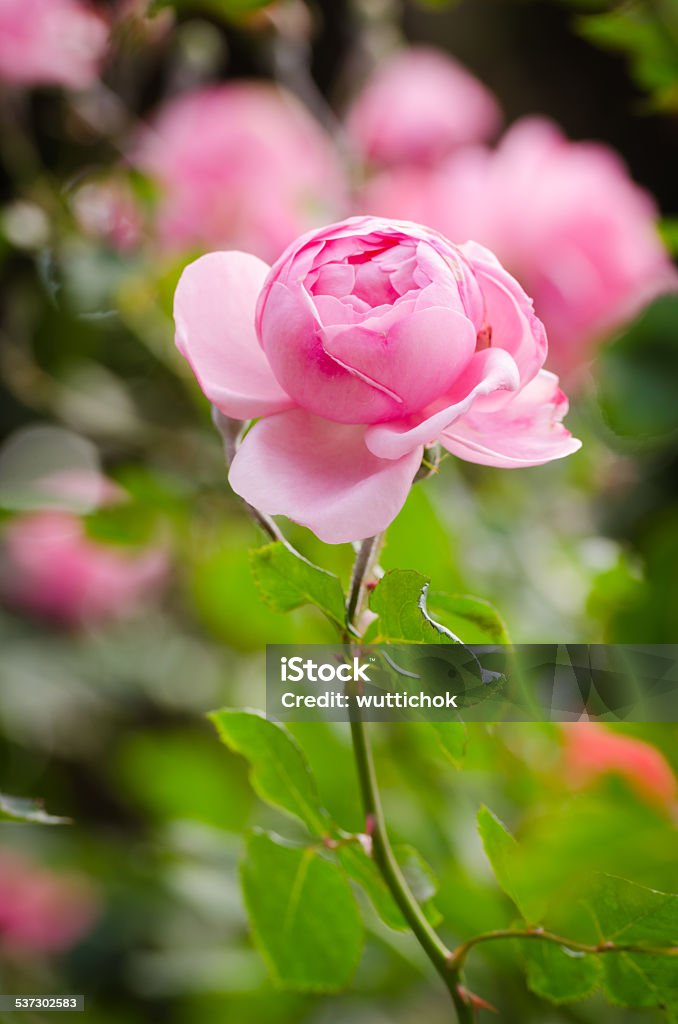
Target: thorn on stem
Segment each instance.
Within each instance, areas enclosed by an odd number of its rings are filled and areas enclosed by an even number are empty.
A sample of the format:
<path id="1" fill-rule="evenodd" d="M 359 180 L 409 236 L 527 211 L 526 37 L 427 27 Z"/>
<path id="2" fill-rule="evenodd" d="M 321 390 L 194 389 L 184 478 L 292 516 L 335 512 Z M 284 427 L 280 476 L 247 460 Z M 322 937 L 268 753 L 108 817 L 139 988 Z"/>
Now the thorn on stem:
<path id="1" fill-rule="evenodd" d="M 475 1009 L 484 1009 L 494 1013 L 499 1013 L 498 1009 L 492 1004 L 476 994 L 468 990 L 463 985 L 457 985 L 457 992 L 464 1003 L 471 1006 Z"/>

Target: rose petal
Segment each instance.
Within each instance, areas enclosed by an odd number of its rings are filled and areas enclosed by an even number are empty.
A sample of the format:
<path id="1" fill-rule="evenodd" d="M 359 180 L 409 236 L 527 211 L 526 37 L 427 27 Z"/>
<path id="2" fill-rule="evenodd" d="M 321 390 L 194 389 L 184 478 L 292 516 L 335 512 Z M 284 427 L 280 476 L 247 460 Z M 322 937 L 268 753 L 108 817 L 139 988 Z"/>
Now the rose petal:
<path id="1" fill-rule="evenodd" d="M 367 376 L 349 371 L 326 350 L 317 323 L 317 313 L 312 299 L 301 286 L 286 286 L 276 281 L 271 287 L 262 313 L 260 329 L 263 346 L 276 376 L 299 405 L 316 414 L 339 422 L 368 423 L 398 414 L 399 406 L 386 389 L 368 382 Z M 320 301 L 336 304 L 338 300 L 329 297 Z"/>
<path id="2" fill-rule="evenodd" d="M 476 398 L 498 391 L 514 391 L 519 385 L 518 369 L 512 357 L 502 349 L 487 349 L 474 354 L 464 372 L 455 383 L 453 393 L 437 403 L 424 420 L 395 421 L 378 424 L 367 429 L 365 441 L 367 446 L 374 454 L 387 459 L 399 459 L 414 447 L 431 443 L 437 439 L 444 429 L 469 410 Z"/>
<path id="3" fill-rule="evenodd" d="M 254 322 L 256 301 L 269 269 L 263 261 L 252 255 L 233 251 L 208 254 L 191 263 L 183 272 L 176 291 L 174 308 L 177 347 L 189 362 L 204 393 L 221 412 L 232 418 L 248 419 L 290 408 L 295 404 L 277 382 L 256 337 Z"/>
<path id="4" fill-rule="evenodd" d="M 486 412 L 473 409 L 440 434 L 440 442 L 451 453 L 467 461 L 502 468 L 515 468 L 539 465 L 572 454 L 582 446 L 560 422 L 569 409 L 567 398 L 559 388 L 557 376 L 543 369 L 535 379 L 519 392 L 502 408 Z"/>
<path id="5" fill-rule="evenodd" d="M 324 332 L 323 346 L 327 352 L 346 366 L 395 395 L 403 402 L 403 415 L 423 408 L 448 390 L 470 360 L 476 344 L 475 330 L 468 318 L 450 309 L 432 307 L 412 312 L 379 333 L 377 320 L 371 332 L 355 327 L 331 334 Z"/>
<path id="6" fill-rule="evenodd" d="M 301 410 L 292 410 L 261 420 L 247 434 L 232 463 L 229 478 L 232 488 L 250 504 L 270 515 L 284 515 L 308 527 L 326 543 L 342 543 L 367 538 L 386 528 L 402 508 L 421 461 L 422 449 L 419 445 L 399 459 L 380 460 L 368 451 L 364 444 L 365 428 L 327 421 Z"/>
<path id="7" fill-rule="evenodd" d="M 535 313 L 532 302 L 515 279 L 505 270 L 491 252 L 478 244 L 471 242 L 460 246 L 472 266 L 485 300 L 486 322 L 492 329 L 492 344 L 509 352 L 519 367 L 521 383 L 525 384 L 535 376 L 544 364 L 547 353 L 547 342 L 545 329 Z"/>

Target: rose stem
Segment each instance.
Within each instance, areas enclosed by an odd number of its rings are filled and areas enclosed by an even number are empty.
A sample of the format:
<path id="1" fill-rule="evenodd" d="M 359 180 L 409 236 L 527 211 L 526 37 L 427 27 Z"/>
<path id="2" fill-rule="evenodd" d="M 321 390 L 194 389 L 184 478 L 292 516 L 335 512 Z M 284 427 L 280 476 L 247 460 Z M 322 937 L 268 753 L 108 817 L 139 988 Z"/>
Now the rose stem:
<path id="1" fill-rule="evenodd" d="M 423 950 L 445 983 L 453 999 L 460 1024 L 470 1024 L 473 1020 L 473 1008 L 462 996 L 459 990 L 459 971 L 451 964 L 452 954 L 425 917 L 398 864 L 389 839 L 377 781 L 368 729 L 356 702 L 352 701 L 350 707 L 350 724 L 353 748 L 364 811 L 372 846 L 372 857 L 386 885 Z M 347 608 L 348 629 L 353 630 L 356 616 L 360 611 L 367 573 L 380 546 L 380 538 L 373 537 L 363 541 L 358 550 L 354 566 Z"/>

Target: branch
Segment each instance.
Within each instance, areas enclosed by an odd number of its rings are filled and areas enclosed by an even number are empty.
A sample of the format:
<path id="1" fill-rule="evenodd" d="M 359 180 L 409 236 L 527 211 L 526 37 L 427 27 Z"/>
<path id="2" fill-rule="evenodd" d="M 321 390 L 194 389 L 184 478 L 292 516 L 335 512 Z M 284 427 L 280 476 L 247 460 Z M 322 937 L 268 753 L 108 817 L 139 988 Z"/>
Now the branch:
<path id="1" fill-rule="evenodd" d="M 458 969 L 462 968 L 471 949 L 476 946 L 487 942 L 504 939 L 539 940 L 558 945 L 572 951 L 595 955 L 599 954 L 622 953 L 674 956 L 678 956 L 678 946 L 662 947 L 654 947 L 632 944 L 620 944 L 604 941 L 596 945 L 583 943 L 560 936 L 540 928 L 526 930 L 514 929 L 503 929 L 480 934 L 459 945 L 450 956 L 449 963 L 451 967 Z"/>

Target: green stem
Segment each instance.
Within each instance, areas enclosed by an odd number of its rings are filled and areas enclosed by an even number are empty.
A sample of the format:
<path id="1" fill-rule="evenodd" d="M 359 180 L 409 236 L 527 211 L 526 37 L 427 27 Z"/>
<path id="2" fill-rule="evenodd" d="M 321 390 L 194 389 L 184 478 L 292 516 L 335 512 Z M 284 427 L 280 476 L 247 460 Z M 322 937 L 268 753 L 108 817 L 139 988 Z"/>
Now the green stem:
<path id="1" fill-rule="evenodd" d="M 452 954 L 427 920 L 397 862 L 389 839 L 377 781 L 368 729 L 356 702 L 352 700 L 350 706 L 350 722 L 353 747 L 367 830 L 371 840 L 372 857 L 387 887 L 424 952 L 444 982 L 453 1000 L 460 1024 L 472 1024 L 474 1017 L 473 1007 L 463 998 L 459 990 L 460 968 L 452 963 Z M 355 616 L 360 607 L 366 572 L 371 565 L 379 546 L 378 538 L 371 538 L 362 542 L 356 558 L 351 584 L 348 606 L 348 629 L 353 628 Z"/>
<path id="2" fill-rule="evenodd" d="M 378 557 L 383 539 L 383 534 L 366 539 L 360 543 L 356 556 L 352 573 L 347 604 L 347 622 L 351 630 L 355 630 L 355 622 L 363 604 L 366 585 L 370 574 Z"/>
<path id="3" fill-rule="evenodd" d="M 451 956 L 449 962 L 458 969 L 462 968 L 471 949 L 476 946 L 487 942 L 505 939 L 538 940 L 558 945 L 572 951 L 593 954 L 629 953 L 653 955 L 678 956 L 678 946 L 664 947 L 659 948 L 632 944 L 618 944 L 604 941 L 596 945 L 584 943 L 566 938 L 539 928 L 526 930 L 512 929 L 495 930 L 477 935 L 460 945 Z"/>

